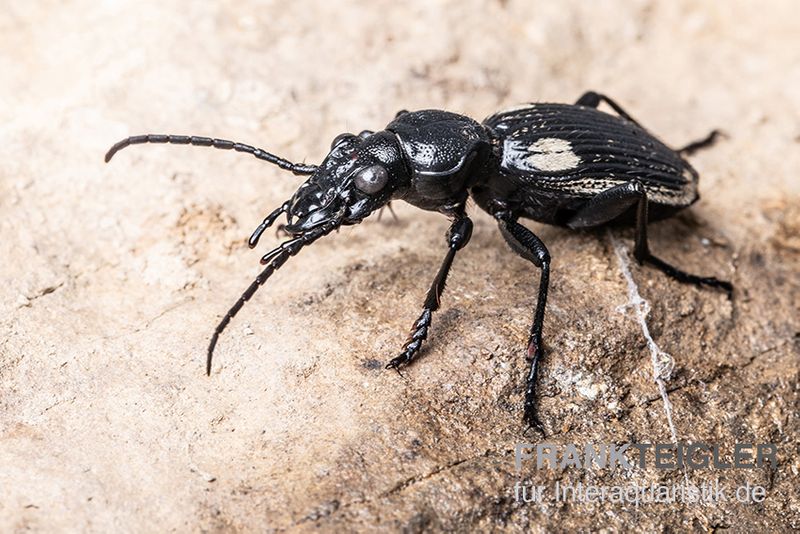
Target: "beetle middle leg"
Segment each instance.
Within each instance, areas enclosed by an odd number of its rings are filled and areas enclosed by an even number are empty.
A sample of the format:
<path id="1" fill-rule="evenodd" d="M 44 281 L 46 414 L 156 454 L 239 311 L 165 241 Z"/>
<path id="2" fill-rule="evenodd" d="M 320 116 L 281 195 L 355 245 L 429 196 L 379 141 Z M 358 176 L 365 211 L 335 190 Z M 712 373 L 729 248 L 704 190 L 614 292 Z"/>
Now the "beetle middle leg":
<path id="1" fill-rule="evenodd" d="M 649 249 L 647 234 L 648 212 L 648 201 L 646 191 L 642 183 L 636 179 L 603 191 L 594 197 L 568 221 L 567 225 L 572 229 L 594 227 L 611 221 L 624 213 L 633 205 L 637 205 L 636 218 L 636 231 L 634 256 L 639 263 L 647 262 L 679 282 L 702 286 L 708 286 L 726 290 L 730 299 L 733 289 L 732 283 L 712 277 L 702 277 L 685 272 L 653 255 Z"/>
<path id="2" fill-rule="evenodd" d="M 395 368 L 410 363 L 418 353 L 424 341 L 427 337 L 432 318 L 432 313 L 439 309 L 441 296 L 445 288 L 446 280 L 455 257 L 456 252 L 462 248 L 469 242 L 472 232 L 473 225 L 471 219 L 463 213 L 463 206 L 448 231 L 447 238 L 449 249 L 435 278 L 429 290 L 423 307 L 423 311 L 415 323 L 400 355 L 394 358 L 387 364 L 385 368 Z"/>
<path id="3" fill-rule="evenodd" d="M 527 347 L 527 356 L 530 360 L 530 367 L 526 383 L 524 406 L 524 419 L 531 426 L 543 432 L 542 426 L 536 417 L 535 411 L 536 403 L 535 388 L 537 379 L 538 365 L 543 353 L 542 338 L 542 330 L 548 292 L 549 282 L 550 255 L 544 243 L 532 232 L 524 226 L 518 223 L 515 217 L 501 213 L 496 215 L 501 233 L 514 252 L 531 262 L 541 269 L 537 301 Z"/>

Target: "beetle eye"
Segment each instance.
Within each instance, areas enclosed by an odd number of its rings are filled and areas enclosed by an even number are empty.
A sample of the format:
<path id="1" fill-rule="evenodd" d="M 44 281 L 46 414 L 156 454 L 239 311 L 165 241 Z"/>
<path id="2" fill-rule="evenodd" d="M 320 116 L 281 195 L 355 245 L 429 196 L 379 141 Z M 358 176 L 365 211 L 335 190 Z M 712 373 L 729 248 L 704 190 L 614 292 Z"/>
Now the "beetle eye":
<path id="1" fill-rule="evenodd" d="M 338 135 L 333 139 L 333 140 L 331 144 L 331 149 L 333 149 L 343 141 L 347 139 L 355 137 L 353 134 L 349 133 L 343 133 Z"/>
<path id="2" fill-rule="evenodd" d="M 355 175 L 354 179 L 356 187 L 363 192 L 369 194 L 374 194 L 382 190 L 388 181 L 389 176 L 387 171 L 382 165 L 374 165 L 361 170 Z"/>

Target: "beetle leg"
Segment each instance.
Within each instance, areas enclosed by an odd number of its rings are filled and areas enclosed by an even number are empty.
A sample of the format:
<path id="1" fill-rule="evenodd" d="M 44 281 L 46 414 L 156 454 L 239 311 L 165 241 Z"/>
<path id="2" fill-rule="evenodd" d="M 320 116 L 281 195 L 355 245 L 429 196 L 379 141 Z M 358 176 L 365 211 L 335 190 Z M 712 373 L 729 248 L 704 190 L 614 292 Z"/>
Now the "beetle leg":
<path id="1" fill-rule="evenodd" d="M 734 289 L 730 282 L 722 281 L 712 277 L 702 277 L 684 272 L 650 253 L 647 236 L 648 210 L 648 201 L 645 188 L 639 180 L 633 180 L 604 191 L 589 200 L 587 204 L 573 216 L 567 224 L 570 228 L 585 228 L 597 226 L 611 221 L 626 211 L 635 204 L 637 205 L 636 220 L 636 231 L 634 256 L 639 263 L 647 262 L 677 281 L 700 286 L 704 285 L 725 290 L 730 298 Z"/>
<path id="2" fill-rule="evenodd" d="M 384 209 L 388 209 L 391 214 L 393 218 L 394 222 L 399 222 L 399 219 L 391 205 L 391 200 L 379 209 L 377 217 L 377 221 L 380 223 Z"/>
<path id="3" fill-rule="evenodd" d="M 535 415 L 536 399 L 535 390 L 539 361 L 543 355 L 542 336 L 543 323 L 549 284 L 550 256 L 545 244 L 530 230 L 517 222 L 515 217 L 499 214 L 496 215 L 501 233 L 514 252 L 531 262 L 541 269 L 537 301 L 527 347 L 527 356 L 530 360 L 530 367 L 526 383 L 524 406 L 524 418 L 527 423 L 543 433 L 542 426 Z"/>
<path id="4" fill-rule="evenodd" d="M 641 127 L 641 125 L 634 119 L 612 99 L 603 94 L 592 91 L 588 91 L 577 100 L 575 105 L 580 105 L 595 108 L 597 108 L 601 102 L 605 102 L 608 105 L 619 115 L 623 118 Z"/>
<path id="5" fill-rule="evenodd" d="M 691 155 L 698 151 L 711 146 L 718 140 L 718 138 L 725 135 L 720 130 L 714 129 L 704 138 L 689 143 L 683 147 L 675 150 L 682 155 Z"/>
<path id="6" fill-rule="evenodd" d="M 423 311 L 415 323 L 400 355 L 394 358 L 387 364 L 385 368 L 395 368 L 410 363 L 418 353 L 424 341 L 427 337 L 432 318 L 432 313 L 439 309 L 441 297 L 445 287 L 447 277 L 457 251 L 464 247 L 470 241 L 473 225 L 471 219 L 463 213 L 463 207 L 448 231 L 447 238 L 449 249 L 435 278 L 429 290 L 423 307 Z"/>
<path id="7" fill-rule="evenodd" d="M 595 227 L 611 221 L 621 215 L 640 200 L 645 193 L 642 185 L 637 179 L 607 189 L 593 197 L 567 222 L 567 226 L 573 229 Z"/>

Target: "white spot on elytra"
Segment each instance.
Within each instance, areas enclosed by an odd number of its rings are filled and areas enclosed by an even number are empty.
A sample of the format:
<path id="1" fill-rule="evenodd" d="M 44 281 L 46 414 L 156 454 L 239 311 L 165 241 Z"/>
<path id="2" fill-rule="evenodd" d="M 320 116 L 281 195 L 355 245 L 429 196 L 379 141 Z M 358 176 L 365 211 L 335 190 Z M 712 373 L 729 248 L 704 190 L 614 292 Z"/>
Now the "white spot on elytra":
<path id="1" fill-rule="evenodd" d="M 543 138 L 538 140 L 529 146 L 528 151 L 532 153 L 526 158 L 529 163 L 538 170 L 547 171 L 563 171 L 576 168 L 580 164 L 581 160 L 574 152 L 571 144 L 568 140 L 556 138 Z"/>

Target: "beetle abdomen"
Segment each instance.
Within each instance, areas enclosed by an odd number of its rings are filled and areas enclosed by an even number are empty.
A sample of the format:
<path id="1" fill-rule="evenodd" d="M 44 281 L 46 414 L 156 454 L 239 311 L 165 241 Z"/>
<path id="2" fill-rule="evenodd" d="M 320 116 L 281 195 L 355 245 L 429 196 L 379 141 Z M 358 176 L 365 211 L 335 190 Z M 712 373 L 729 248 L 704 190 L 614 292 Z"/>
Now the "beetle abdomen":
<path id="1" fill-rule="evenodd" d="M 487 118 L 483 123 L 494 131 L 495 148 L 500 158 L 500 170 L 516 187 L 520 196 L 554 193 L 566 194 L 576 199 L 589 198 L 616 185 L 637 179 L 645 186 L 650 202 L 675 207 L 689 206 L 697 197 L 697 173 L 679 154 L 665 145 L 641 127 L 628 120 L 589 107 L 563 104 L 531 104 L 498 113 Z"/>

